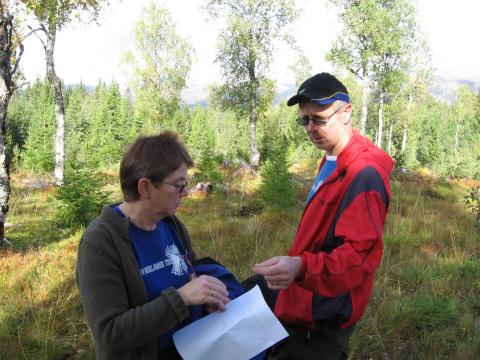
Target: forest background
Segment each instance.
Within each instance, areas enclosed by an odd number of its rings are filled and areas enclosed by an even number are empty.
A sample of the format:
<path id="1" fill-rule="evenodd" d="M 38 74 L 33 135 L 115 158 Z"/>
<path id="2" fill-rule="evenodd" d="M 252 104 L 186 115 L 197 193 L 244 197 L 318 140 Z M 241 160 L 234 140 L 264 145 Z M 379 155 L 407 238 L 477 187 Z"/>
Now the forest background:
<path id="1" fill-rule="evenodd" d="M 133 29 L 135 41 L 131 49 L 123 54 L 121 63 L 126 75 L 126 84 L 99 80 L 96 85 L 67 84 L 57 75 L 54 55 L 56 36 L 73 21 L 96 22 L 104 9 L 117 5 L 112 1 L 2 1 L 1 63 L 1 187 L 0 191 L 2 256 L 0 286 L 0 356 L 6 358 L 92 358 L 94 351 L 81 310 L 73 276 L 75 249 L 82 231 L 104 203 L 119 200 L 117 176 L 119 160 L 126 146 L 138 135 L 157 133 L 165 128 L 175 130 L 185 142 L 197 165 L 190 182 L 211 181 L 216 189 L 210 197 L 189 196 L 180 212 L 203 254 L 213 254 L 243 278 L 249 276 L 252 258 L 259 260 L 287 251 L 317 164 L 322 154 L 310 144 L 302 128 L 295 124 L 298 109 L 286 107 L 285 98 L 270 75 L 278 45 L 288 46 L 294 59 L 285 71 L 291 78 L 290 95 L 302 80 L 312 75 L 314 67 L 292 34 L 291 27 L 296 25 L 302 9 L 294 0 L 203 0 L 202 15 L 218 21 L 219 30 L 214 62 L 220 69 L 220 81 L 211 86 L 206 100 L 192 105 L 182 98 L 195 57 L 195 46 L 179 32 L 168 9 L 157 3 L 147 3 Z M 480 353 L 480 267 L 479 263 L 480 179 L 480 94 L 474 81 L 462 84 L 448 100 L 431 95 L 434 74 L 428 42 L 417 17 L 416 5 L 410 0 L 329 0 L 330 16 L 336 16 L 343 29 L 333 40 L 325 56 L 333 71 L 348 86 L 354 107 L 353 125 L 395 159 L 392 208 L 385 236 L 386 250 L 371 307 L 353 340 L 352 358 L 473 358 Z M 28 82 L 21 68 L 24 46 L 34 39 L 41 45 L 47 77 Z"/>

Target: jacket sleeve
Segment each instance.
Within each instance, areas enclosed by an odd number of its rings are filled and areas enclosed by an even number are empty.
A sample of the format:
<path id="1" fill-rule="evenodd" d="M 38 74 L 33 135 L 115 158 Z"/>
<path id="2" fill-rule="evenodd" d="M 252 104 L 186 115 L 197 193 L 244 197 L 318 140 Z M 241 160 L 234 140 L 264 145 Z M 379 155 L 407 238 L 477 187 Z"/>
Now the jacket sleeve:
<path id="1" fill-rule="evenodd" d="M 86 233 L 82 239 L 78 249 L 78 253 L 76 275 L 82 303 L 89 327 L 97 345 L 109 352 L 127 351 L 132 350 L 154 341 L 161 335 L 189 316 L 189 310 L 176 290 L 172 288 L 165 289 L 159 297 L 150 301 L 140 281 L 129 281 L 130 274 L 125 274 L 122 263 L 127 259 L 121 259 L 111 240 L 111 236 L 107 230 L 98 228 Z M 133 304 L 129 295 L 133 291 L 145 294 L 145 303 Z"/>
<path id="2" fill-rule="evenodd" d="M 349 187 L 335 216 L 334 234 L 335 240 L 341 244 L 330 252 L 319 251 L 319 253 L 303 252 L 302 257 L 304 273 L 298 282 L 300 286 L 315 292 L 325 297 L 334 297 L 345 293 L 362 284 L 365 278 L 373 273 L 380 263 L 383 251 L 382 236 L 383 225 L 386 217 L 389 199 L 385 185 L 379 174 L 371 166 L 357 174 Z"/>

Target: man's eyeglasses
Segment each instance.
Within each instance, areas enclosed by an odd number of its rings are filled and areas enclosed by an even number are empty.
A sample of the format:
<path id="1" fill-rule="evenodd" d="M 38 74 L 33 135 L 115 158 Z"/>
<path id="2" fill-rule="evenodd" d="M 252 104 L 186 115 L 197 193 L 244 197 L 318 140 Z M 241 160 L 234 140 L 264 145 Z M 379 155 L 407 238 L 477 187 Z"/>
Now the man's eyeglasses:
<path id="1" fill-rule="evenodd" d="M 182 184 L 175 184 L 163 181 L 160 182 L 162 183 L 173 186 L 178 189 L 178 191 L 181 195 L 186 189 L 188 192 L 188 182 L 186 181 Z"/>
<path id="2" fill-rule="evenodd" d="M 310 117 L 306 115 L 297 117 L 296 121 L 299 125 L 304 126 L 308 126 L 309 122 L 311 121 L 316 125 L 322 127 L 326 125 L 332 116 L 336 114 L 340 109 L 341 108 L 337 108 L 334 112 L 327 117 L 323 117 L 317 116 Z"/>

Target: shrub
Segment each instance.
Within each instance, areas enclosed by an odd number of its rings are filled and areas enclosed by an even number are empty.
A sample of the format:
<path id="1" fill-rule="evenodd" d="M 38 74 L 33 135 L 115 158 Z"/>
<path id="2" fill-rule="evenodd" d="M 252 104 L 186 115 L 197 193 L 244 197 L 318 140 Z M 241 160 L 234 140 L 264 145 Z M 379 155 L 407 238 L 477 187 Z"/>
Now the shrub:
<path id="1" fill-rule="evenodd" d="M 476 222 L 480 224 L 480 186 L 476 187 L 474 187 L 467 191 L 467 193 L 464 197 L 464 202 L 466 205 L 470 210 L 471 211 Z"/>
<path id="2" fill-rule="evenodd" d="M 222 176 L 218 168 L 218 164 L 217 160 L 214 155 L 213 146 L 208 146 L 208 145 L 201 150 L 198 162 L 197 163 L 197 171 L 195 175 L 195 181 L 199 182 L 204 181 L 208 181 L 218 183 L 222 183 Z"/>
<path id="3" fill-rule="evenodd" d="M 59 226 L 64 227 L 71 227 L 75 228 L 90 223 L 95 216 L 99 214 L 103 206 L 109 202 L 110 194 L 102 190 L 103 183 L 97 175 L 93 174 L 88 170 L 72 170 L 66 173 L 64 186 L 60 187 L 56 195 L 57 204 L 56 207 L 56 221 Z"/>

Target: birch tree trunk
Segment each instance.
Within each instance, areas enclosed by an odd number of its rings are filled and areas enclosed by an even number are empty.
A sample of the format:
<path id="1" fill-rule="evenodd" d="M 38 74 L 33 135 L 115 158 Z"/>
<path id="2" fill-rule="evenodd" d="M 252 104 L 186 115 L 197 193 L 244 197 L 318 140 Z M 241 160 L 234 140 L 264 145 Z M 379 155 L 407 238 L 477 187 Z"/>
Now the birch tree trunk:
<path id="1" fill-rule="evenodd" d="M 256 169 L 259 165 L 260 155 L 257 144 L 257 139 L 256 134 L 258 116 L 257 107 L 257 99 L 258 81 L 256 77 L 255 66 L 254 60 L 254 56 L 252 54 L 250 57 L 249 74 L 250 85 L 249 104 L 249 129 L 250 151 L 250 163 L 252 167 Z"/>
<path id="2" fill-rule="evenodd" d="M 380 148 L 382 147 L 383 126 L 383 116 L 384 98 L 384 94 L 385 93 L 381 92 L 379 101 L 380 101 L 378 113 L 378 129 L 376 141 L 376 145 Z"/>
<path id="3" fill-rule="evenodd" d="M 16 52 L 17 49 L 12 40 L 14 30 L 13 25 L 13 17 L 8 12 L 4 13 L 5 9 L 2 9 L 2 13 L 0 19 L 0 244 L 9 243 L 5 238 L 5 226 L 6 218 L 9 208 L 10 182 L 10 175 L 8 165 L 6 161 L 5 145 L 7 112 L 11 97 L 15 89 L 15 85 L 13 78 L 23 53 L 23 47 L 20 43 L 18 46 L 19 52 Z"/>
<path id="4" fill-rule="evenodd" d="M 45 48 L 47 75 L 47 79 L 52 86 L 54 91 L 55 111 L 56 121 L 55 144 L 55 167 L 54 174 L 55 182 L 58 186 L 63 184 L 64 176 L 65 138 L 64 140 L 65 133 L 64 126 L 65 111 L 62 84 L 60 79 L 55 72 L 54 57 L 54 52 L 56 37 L 56 29 L 52 26 L 47 32 L 47 42 Z"/>
<path id="5" fill-rule="evenodd" d="M 393 128 L 393 124 L 390 124 L 389 127 L 388 140 L 387 147 L 387 151 L 390 155 L 391 154 L 392 144 Z"/>
<path id="6" fill-rule="evenodd" d="M 6 161 L 5 146 L 6 124 L 6 118 L 8 106 L 10 100 L 11 94 L 8 89 L 2 76 L 0 80 L 0 246 L 5 242 L 4 231 L 7 213 L 9 209 L 9 204 L 8 206 L 10 191 L 10 175 Z"/>
<path id="7" fill-rule="evenodd" d="M 457 122 L 455 134 L 454 145 L 454 153 L 457 154 L 457 150 L 459 145 L 459 134 L 460 126 L 459 122 Z M 460 119 L 459 120 L 460 122 Z"/>
<path id="8" fill-rule="evenodd" d="M 366 124 L 368 112 L 368 106 L 369 84 L 369 80 L 367 76 L 365 76 L 362 83 L 362 101 L 361 106 L 360 127 L 360 133 L 361 135 L 365 135 L 366 129 Z"/>
<path id="9" fill-rule="evenodd" d="M 404 123 L 403 132 L 402 142 L 401 151 L 404 152 L 406 151 L 407 137 L 409 121 L 410 112 L 413 101 L 413 96 L 410 92 L 409 96 L 409 100 L 408 100 L 406 116 L 404 119 Z"/>

